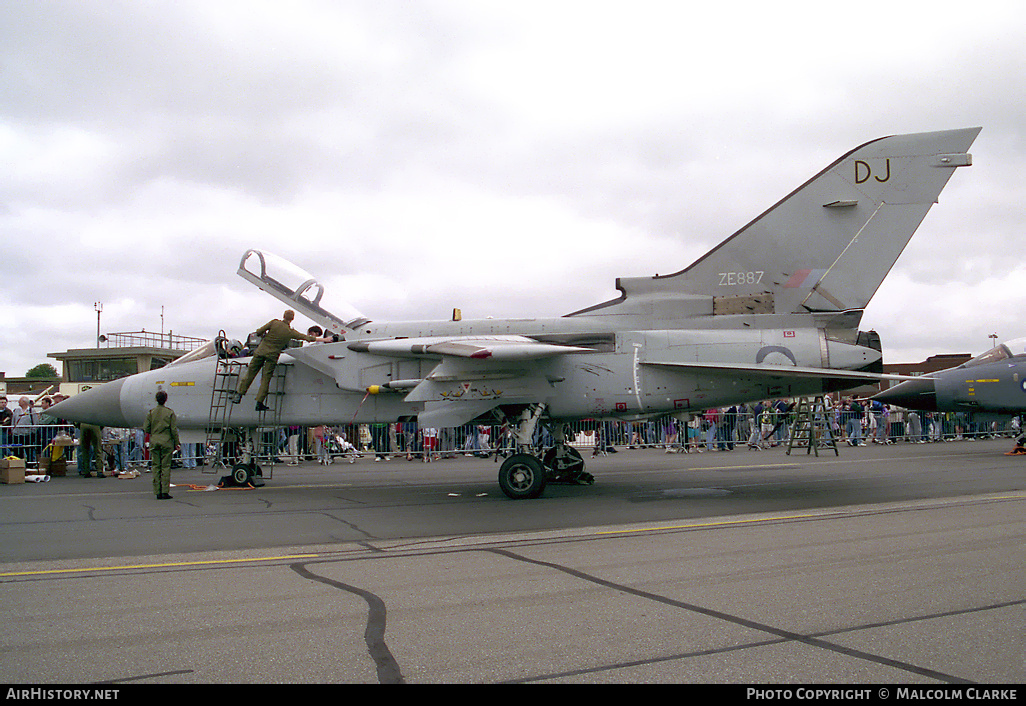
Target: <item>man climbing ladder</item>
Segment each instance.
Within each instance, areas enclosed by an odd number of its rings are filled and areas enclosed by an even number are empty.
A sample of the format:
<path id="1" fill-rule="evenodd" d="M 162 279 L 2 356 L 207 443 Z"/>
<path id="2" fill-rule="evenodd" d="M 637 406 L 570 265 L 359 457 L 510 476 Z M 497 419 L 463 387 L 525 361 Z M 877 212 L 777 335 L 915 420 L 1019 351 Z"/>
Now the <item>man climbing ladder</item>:
<path id="1" fill-rule="evenodd" d="M 288 345 L 291 340 L 328 342 L 333 339 L 326 337 L 317 337 L 294 330 L 291 325 L 296 313 L 291 310 L 286 310 L 282 318 L 269 321 L 255 332 L 263 338 L 255 351 L 246 373 L 240 380 L 238 388 L 231 400 L 233 404 L 239 404 L 258 373 L 262 369 L 262 381 L 256 397 L 256 411 L 265 411 L 269 409 L 264 403 L 269 391 L 269 386 L 280 354 Z"/>

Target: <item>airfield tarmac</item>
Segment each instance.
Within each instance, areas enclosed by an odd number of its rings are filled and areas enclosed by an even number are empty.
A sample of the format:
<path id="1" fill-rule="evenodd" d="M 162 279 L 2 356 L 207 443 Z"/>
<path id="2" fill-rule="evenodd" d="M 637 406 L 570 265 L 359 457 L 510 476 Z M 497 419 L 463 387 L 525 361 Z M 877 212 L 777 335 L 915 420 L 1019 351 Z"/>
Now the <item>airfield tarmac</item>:
<path id="1" fill-rule="evenodd" d="M 1026 680 L 1026 549 L 1026 457 L 1006 457 L 1009 439 L 987 441 L 822 450 L 817 458 L 803 449 L 666 454 L 657 449 L 631 450 L 587 460 L 595 486 L 549 486 L 540 500 L 510 501 L 496 487 L 497 463 L 469 457 L 425 464 L 403 460 L 275 467 L 265 488 L 206 491 L 175 487 L 170 501 L 154 500 L 148 473 L 135 480 L 55 478 L 48 483 L 0 486 L 0 576 L 5 604 L 0 680 L 7 683 L 448 683 L 557 682 L 1018 684 Z M 173 473 L 173 483 L 206 487 L 218 479 L 198 469 Z"/>

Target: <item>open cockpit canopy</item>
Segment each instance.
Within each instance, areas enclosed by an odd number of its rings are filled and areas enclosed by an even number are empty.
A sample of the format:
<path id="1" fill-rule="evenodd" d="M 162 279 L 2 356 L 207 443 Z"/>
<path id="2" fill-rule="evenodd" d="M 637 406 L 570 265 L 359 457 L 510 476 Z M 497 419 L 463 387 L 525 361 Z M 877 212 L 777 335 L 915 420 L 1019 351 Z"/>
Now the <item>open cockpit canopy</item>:
<path id="1" fill-rule="evenodd" d="M 251 249 L 244 254 L 237 272 L 240 276 L 322 326 L 325 330 L 338 334 L 344 334 L 346 329 L 353 330 L 369 322 L 357 309 L 347 302 L 332 301 L 330 311 L 323 300 L 325 289 L 311 274 L 287 260 L 271 253 Z"/>

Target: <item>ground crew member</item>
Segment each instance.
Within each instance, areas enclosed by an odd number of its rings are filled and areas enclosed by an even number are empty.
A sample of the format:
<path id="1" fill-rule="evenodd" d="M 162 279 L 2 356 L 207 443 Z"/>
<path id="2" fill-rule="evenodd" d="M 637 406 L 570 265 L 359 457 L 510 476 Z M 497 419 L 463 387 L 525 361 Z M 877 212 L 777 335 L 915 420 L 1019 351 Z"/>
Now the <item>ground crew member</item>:
<path id="1" fill-rule="evenodd" d="M 96 425 L 83 423 L 79 425 L 80 432 L 78 461 L 79 465 L 79 474 L 87 478 L 91 477 L 90 468 L 90 459 L 94 457 L 96 477 L 105 478 L 102 445 L 102 428 Z"/>
<path id="2" fill-rule="evenodd" d="M 180 449 L 180 444 L 176 416 L 173 410 L 166 407 L 167 393 L 160 389 L 156 394 L 157 406 L 149 411 L 142 430 L 150 436 L 150 454 L 153 478 L 153 488 L 157 499 L 172 499 L 169 493 L 170 485 L 171 461 L 174 451 Z"/>
<path id="3" fill-rule="evenodd" d="M 231 401 L 235 404 L 239 404 L 258 373 L 262 368 L 262 380 L 256 399 L 256 410 L 261 411 L 269 410 L 264 401 L 268 395 L 270 382 L 280 354 L 288 345 L 291 340 L 327 342 L 331 339 L 305 334 L 292 329 L 291 324 L 296 312 L 287 309 L 281 319 L 271 320 L 255 332 L 262 337 L 262 341 L 254 352 L 246 374 L 240 380 L 238 388 Z"/>

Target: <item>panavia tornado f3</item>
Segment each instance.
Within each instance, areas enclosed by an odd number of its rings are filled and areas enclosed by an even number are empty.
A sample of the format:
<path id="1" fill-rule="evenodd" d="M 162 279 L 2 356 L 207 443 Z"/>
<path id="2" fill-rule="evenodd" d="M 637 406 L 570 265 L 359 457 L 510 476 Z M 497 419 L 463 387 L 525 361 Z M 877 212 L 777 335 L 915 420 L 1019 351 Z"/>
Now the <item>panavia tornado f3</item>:
<path id="1" fill-rule="evenodd" d="M 950 412 L 980 412 L 1006 417 L 1026 413 L 1026 338 L 1019 338 L 1001 344 L 959 366 L 917 377 L 894 386 L 874 396 L 873 399 L 914 410 Z"/>
<path id="2" fill-rule="evenodd" d="M 880 138 L 851 150 L 689 266 L 673 274 L 617 279 L 618 298 L 557 318 L 378 323 L 350 309 L 330 312 L 320 304 L 324 289 L 312 276 L 270 254 L 251 250 L 244 255 L 237 273 L 342 339 L 287 349 L 278 363 L 287 367 L 283 388 L 274 401 L 276 422 L 291 425 L 417 421 L 421 428 L 452 427 L 480 420 L 505 420 L 514 429 L 518 450 L 501 465 L 499 486 L 511 498 L 539 497 L 547 482 L 592 482 L 580 454 L 565 441 L 564 424 L 577 419 L 640 419 L 771 398 L 806 396 L 853 387 L 883 378 L 880 337 L 858 329 L 864 309 L 957 168 L 972 165 L 969 150 L 980 127 Z M 218 422 L 210 415 L 220 357 L 212 344 L 165 367 L 107 383 L 59 404 L 52 413 L 64 419 L 118 427 L 140 427 L 158 389 L 166 390 L 182 430 L 202 433 Z M 230 425 L 251 430 L 268 425 L 269 416 L 247 404 L 232 405 Z M 556 444 L 540 451 L 529 446 L 537 424 L 547 425 Z"/>
<path id="3" fill-rule="evenodd" d="M 1018 338 L 1001 344 L 959 366 L 921 376 L 898 384 L 874 396 L 876 400 L 914 410 L 938 412 L 974 412 L 978 421 L 1008 421 L 1008 417 L 1026 414 L 1026 338 Z M 1026 431 L 1020 427 L 1014 451 L 1016 455 L 1026 454 Z"/>

